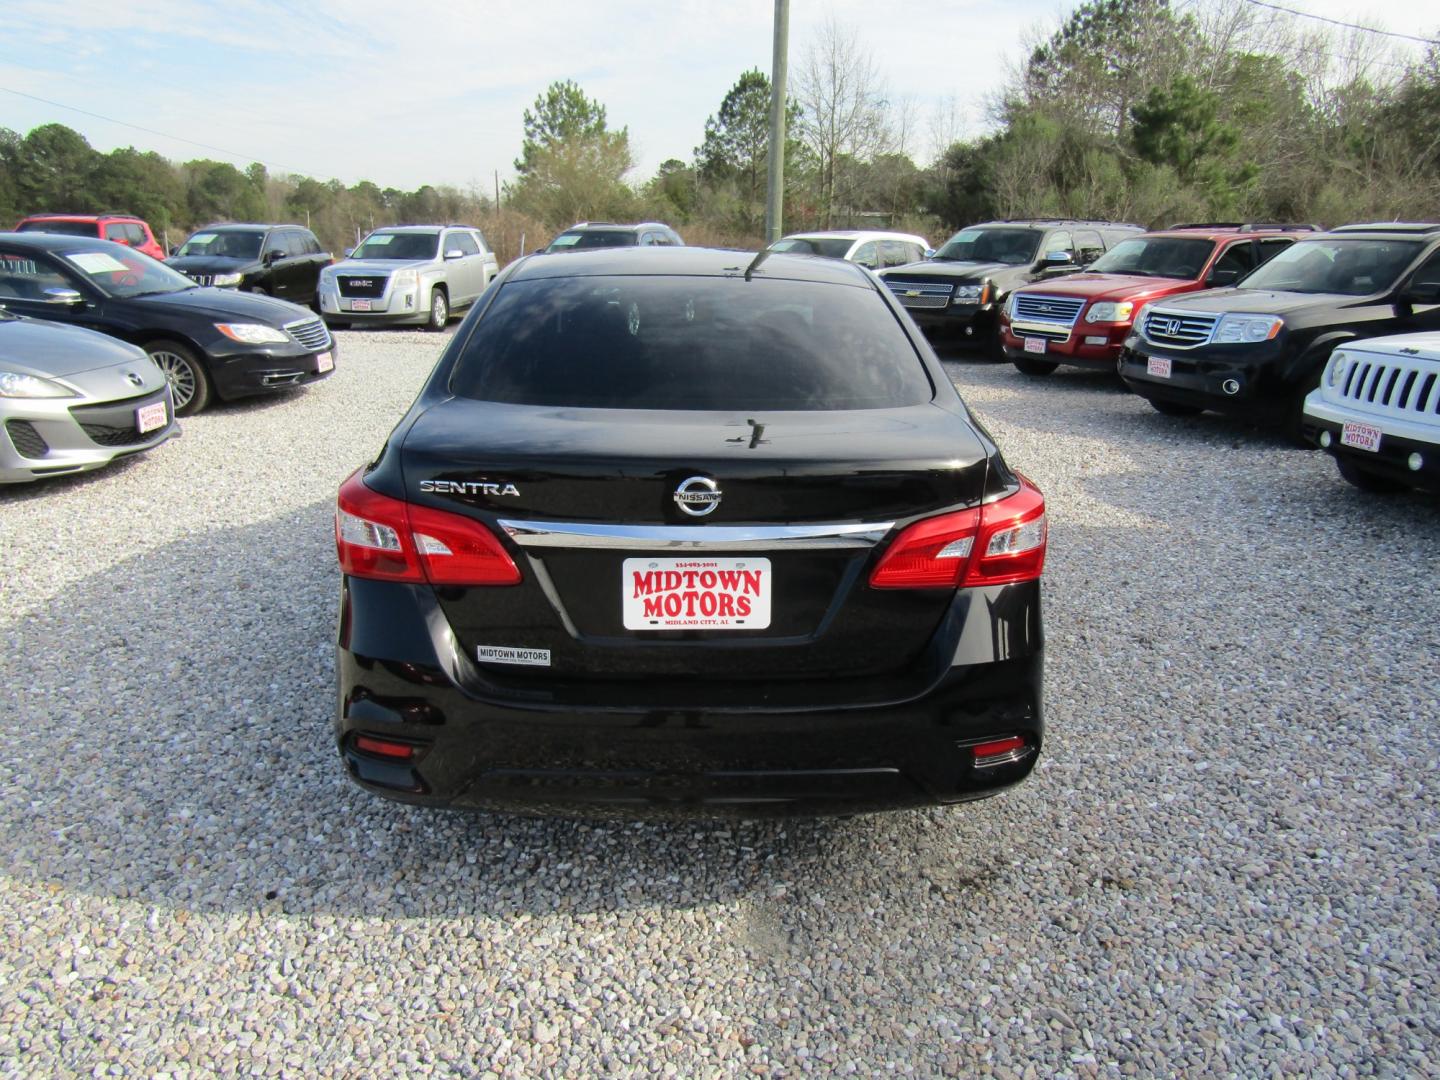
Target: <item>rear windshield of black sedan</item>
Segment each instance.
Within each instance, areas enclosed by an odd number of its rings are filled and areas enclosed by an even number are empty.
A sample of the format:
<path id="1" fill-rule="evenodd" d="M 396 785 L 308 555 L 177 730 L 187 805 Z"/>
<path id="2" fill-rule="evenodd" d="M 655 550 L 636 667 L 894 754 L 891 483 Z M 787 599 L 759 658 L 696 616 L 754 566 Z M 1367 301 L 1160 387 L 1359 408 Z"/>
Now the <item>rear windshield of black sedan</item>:
<path id="1" fill-rule="evenodd" d="M 452 375 L 451 392 L 462 397 L 514 404 L 595 408 L 675 410 L 840 410 L 902 407 L 930 401 L 934 392 L 922 362 L 888 306 L 870 290 L 841 285 L 765 279 L 636 276 L 553 278 L 504 284 L 466 344 Z"/>

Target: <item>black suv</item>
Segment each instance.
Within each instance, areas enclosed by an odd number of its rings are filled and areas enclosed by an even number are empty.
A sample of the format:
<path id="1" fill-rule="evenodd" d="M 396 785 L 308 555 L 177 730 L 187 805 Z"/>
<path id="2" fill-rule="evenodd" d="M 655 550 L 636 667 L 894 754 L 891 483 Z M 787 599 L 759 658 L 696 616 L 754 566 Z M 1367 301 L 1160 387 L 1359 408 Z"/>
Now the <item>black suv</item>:
<path id="1" fill-rule="evenodd" d="M 1440 223 L 1381 223 L 1349 225 L 1301 240 L 1246 276 L 1234 287 L 1196 293 L 1147 305 L 1138 314 L 1118 367 L 1126 384 L 1166 415 L 1192 415 L 1211 409 L 1283 425 L 1292 436 L 1300 437 L 1305 395 L 1317 386 L 1328 357 L 1337 346 L 1361 338 L 1440 329 Z"/>
<path id="2" fill-rule="evenodd" d="M 1039 219 L 990 222 L 968 227 L 953 235 L 930 259 L 881 271 L 879 276 L 927 334 L 949 331 L 998 349 L 998 314 L 1014 288 L 1087 266 L 1123 239 L 1145 232 L 1139 225 L 1105 222 Z"/>
<path id="3" fill-rule="evenodd" d="M 215 224 L 194 232 L 180 247 L 173 250 L 169 265 L 202 286 L 231 287 L 271 295 L 306 306 L 315 304 L 320 270 L 334 261 L 311 231 L 299 225 Z"/>
<path id="4" fill-rule="evenodd" d="M 676 231 L 664 223 L 648 222 L 633 224 L 618 224 L 607 222 L 579 222 L 557 235 L 544 250 L 550 252 L 633 246 L 684 246 L 684 242 Z"/>

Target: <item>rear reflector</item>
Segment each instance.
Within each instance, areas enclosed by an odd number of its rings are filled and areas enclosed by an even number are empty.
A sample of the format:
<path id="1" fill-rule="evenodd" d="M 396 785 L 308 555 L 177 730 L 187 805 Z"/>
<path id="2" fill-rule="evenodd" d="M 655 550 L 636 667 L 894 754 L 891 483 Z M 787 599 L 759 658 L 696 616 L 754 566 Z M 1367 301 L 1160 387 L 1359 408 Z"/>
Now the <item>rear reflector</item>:
<path id="1" fill-rule="evenodd" d="M 1025 747 L 1025 741 L 1023 737 L 1018 735 L 979 744 L 971 747 L 976 765 L 982 765 L 996 763 L 986 759 L 1008 758 Z"/>
<path id="2" fill-rule="evenodd" d="M 354 748 L 359 751 L 387 758 L 407 760 L 415 756 L 417 748 L 410 744 L 397 742 L 364 735 L 357 735 L 354 739 Z"/>
<path id="3" fill-rule="evenodd" d="M 875 588 L 948 588 L 1015 583 L 1039 578 L 1043 569 L 1048 538 L 1044 498 L 1039 489 L 1021 475 L 1018 491 L 984 507 L 926 518 L 905 528 L 893 541 L 871 575 L 869 584 Z"/>
<path id="4" fill-rule="evenodd" d="M 518 584 L 521 573 L 494 533 L 474 519 L 435 508 L 408 503 L 379 493 L 364 485 L 359 469 L 342 484 L 337 497 L 335 529 L 338 559 L 343 572 L 351 576 L 381 580 L 467 586 Z"/>

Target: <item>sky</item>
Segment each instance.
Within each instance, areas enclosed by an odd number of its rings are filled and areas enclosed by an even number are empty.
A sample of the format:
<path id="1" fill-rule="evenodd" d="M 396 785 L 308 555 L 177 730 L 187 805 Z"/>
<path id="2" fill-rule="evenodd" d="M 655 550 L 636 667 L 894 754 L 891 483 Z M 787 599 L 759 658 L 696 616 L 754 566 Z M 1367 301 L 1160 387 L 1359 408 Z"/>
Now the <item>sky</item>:
<path id="1" fill-rule="evenodd" d="M 637 165 L 631 179 L 644 179 L 669 157 L 688 161 L 725 94 L 747 68 L 771 71 L 773 0 L 702 3 L 695 0 L 412 0 L 404 5 L 385 0 L 3 0 L 0 37 L 0 125 L 22 133 L 50 121 L 73 127 L 101 151 L 131 145 L 180 161 L 205 157 L 351 183 L 364 179 L 408 190 L 428 182 L 492 192 L 497 170 L 504 183 L 521 148 L 523 113 L 552 80 L 572 79 L 606 108 L 611 127 L 628 127 Z M 875 0 L 791 0 L 790 51 L 792 71 L 827 17 L 854 31 L 881 73 L 892 100 L 909 100 L 915 119 L 910 155 L 923 164 L 934 156 L 934 131 L 972 138 L 988 129 L 987 101 L 1026 52 L 1025 43 L 1052 32 L 1074 5 L 1063 0 L 931 0 L 923 4 Z M 1313 14 L 1421 36 L 1440 33 L 1440 0 L 1275 0 Z"/>

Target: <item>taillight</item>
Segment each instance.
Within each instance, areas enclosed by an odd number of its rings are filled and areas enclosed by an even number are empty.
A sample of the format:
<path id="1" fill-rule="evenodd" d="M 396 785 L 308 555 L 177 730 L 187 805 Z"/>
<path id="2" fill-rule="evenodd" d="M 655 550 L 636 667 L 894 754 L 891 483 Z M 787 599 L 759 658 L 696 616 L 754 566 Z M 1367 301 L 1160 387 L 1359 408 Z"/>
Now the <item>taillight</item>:
<path id="1" fill-rule="evenodd" d="M 408 503 L 376 492 L 365 485 L 358 470 L 342 484 L 337 499 L 335 530 L 339 565 L 345 574 L 362 578 L 442 585 L 513 585 L 521 581 L 520 571 L 498 540 L 482 523 L 458 514 Z"/>
<path id="2" fill-rule="evenodd" d="M 1043 570 L 1047 541 L 1047 527 L 1043 494 L 1022 475 L 1018 492 L 978 509 L 965 510 L 925 519 L 908 526 L 897 536 L 869 578 L 873 588 L 951 588 L 1014 583 L 1038 578 Z"/>

